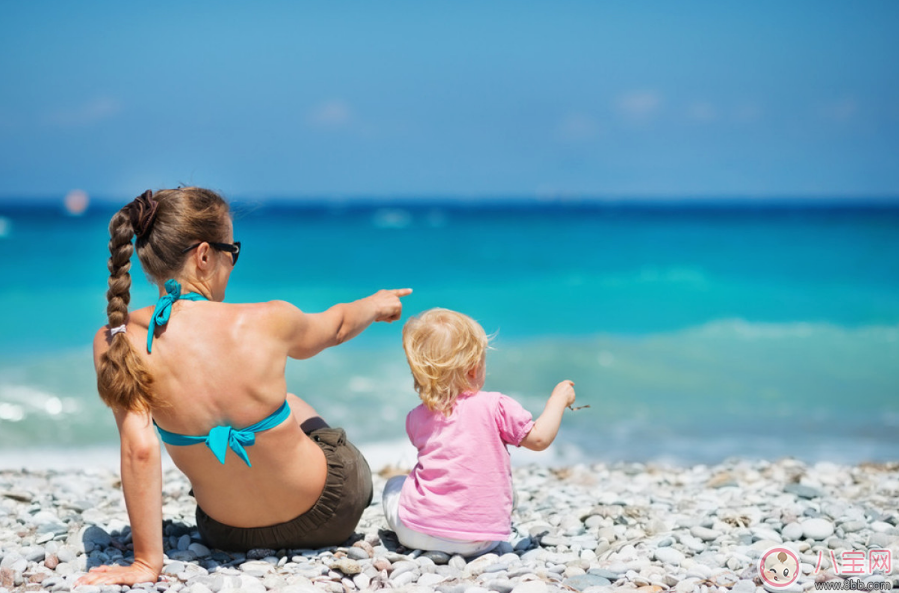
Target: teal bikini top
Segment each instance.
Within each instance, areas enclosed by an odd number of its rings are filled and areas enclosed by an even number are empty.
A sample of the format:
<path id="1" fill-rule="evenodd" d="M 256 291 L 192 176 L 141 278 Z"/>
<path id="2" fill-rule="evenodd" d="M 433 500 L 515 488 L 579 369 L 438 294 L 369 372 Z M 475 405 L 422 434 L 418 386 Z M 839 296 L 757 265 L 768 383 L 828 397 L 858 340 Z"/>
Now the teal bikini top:
<path id="1" fill-rule="evenodd" d="M 252 467 L 245 447 L 253 445 L 255 441 L 255 433 L 267 430 L 280 424 L 290 416 L 291 412 L 286 400 L 278 410 L 258 423 L 242 429 L 236 429 L 230 426 L 218 426 L 214 428 L 205 436 L 190 436 L 169 432 L 156 425 L 157 430 L 163 442 L 176 446 L 184 446 L 205 443 L 220 462 L 224 464 L 228 447 L 232 449 L 248 466 Z"/>
<path id="2" fill-rule="evenodd" d="M 193 292 L 181 295 L 181 285 L 173 279 L 166 281 L 164 285 L 166 292 L 157 302 L 148 327 L 147 344 L 148 353 L 152 352 L 152 343 L 156 328 L 167 324 L 169 320 L 174 303 L 179 300 L 202 301 L 209 300 L 202 295 Z"/>
<path id="3" fill-rule="evenodd" d="M 248 466 L 252 467 L 245 447 L 255 444 L 255 433 L 264 431 L 279 425 L 290 416 L 291 411 L 286 400 L 278 410 L 258 423 L 242 429 L 236 429 L 230 426 L 216 426 L 205 436 L 182 435 L 167 431 L 158 426 L 154 419 L 154 424 L 163 442 L 170 445 L 183 446 L 205 443 L 223 465 L 228 448 L 232 449 Z M 172 279 L 165 282 L 166 294 L 159 299 L 154 310 L 148 329 L 147 350 L 151 352 L 152 340 L 156 327 L 168 324 L 173 304 L 178 300 L 188 300 L 195 301 L 208 299 L 197 293 L 180 294 L 182 286 L 176 281 Z"/>

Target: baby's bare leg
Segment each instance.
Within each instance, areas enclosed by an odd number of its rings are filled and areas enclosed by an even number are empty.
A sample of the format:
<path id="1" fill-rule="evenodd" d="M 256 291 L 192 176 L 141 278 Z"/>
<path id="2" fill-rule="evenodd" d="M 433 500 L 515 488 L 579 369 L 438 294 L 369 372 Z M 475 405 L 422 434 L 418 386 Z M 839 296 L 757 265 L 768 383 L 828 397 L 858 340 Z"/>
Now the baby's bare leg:
<path id="1" fill-rule="evenodd" d="M 316 429 L 330 427 L 327 423 L 317 412 L 313 407 L 303 400 L 293 394 L 287 393 L 287 400 L 294 418 L 304 432 L 308 433 Z"/>

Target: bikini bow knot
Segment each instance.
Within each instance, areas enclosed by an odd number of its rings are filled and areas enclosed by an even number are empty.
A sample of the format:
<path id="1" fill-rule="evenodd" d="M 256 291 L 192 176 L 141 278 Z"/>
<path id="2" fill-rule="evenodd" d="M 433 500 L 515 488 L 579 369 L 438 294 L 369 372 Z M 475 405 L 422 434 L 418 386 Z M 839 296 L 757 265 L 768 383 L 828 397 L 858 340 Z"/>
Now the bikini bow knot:
<path id="1" fill-rule="evenodd" d="M 229 426 L 219 426 L 212 429 L 209 433 L 206 439 L 206 444 L 221 463 L 224 465 L 228 447 L 232 450 L 246 463 L 248 467 L 252 467 L 247 453 L 245 449 L 246 446 L 252 446 L 255 442 L 255 433 L 244 430 L 237 430 Z"/>

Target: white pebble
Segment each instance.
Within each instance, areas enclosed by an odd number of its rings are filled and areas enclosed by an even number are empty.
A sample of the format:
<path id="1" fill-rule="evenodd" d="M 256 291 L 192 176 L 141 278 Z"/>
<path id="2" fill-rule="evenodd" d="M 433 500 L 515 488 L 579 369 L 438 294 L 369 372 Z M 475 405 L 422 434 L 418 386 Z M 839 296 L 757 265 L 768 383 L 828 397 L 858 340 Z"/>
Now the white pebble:
<path id="1" fill-rule="evenodd" d="M 834 527 L 833 523 L 825 519 L 819 518 L 813 518 L 805 521 L 801 524 L 804 536 L 809 539 L 816 540 L 822 540 L 834 534 Z"/>

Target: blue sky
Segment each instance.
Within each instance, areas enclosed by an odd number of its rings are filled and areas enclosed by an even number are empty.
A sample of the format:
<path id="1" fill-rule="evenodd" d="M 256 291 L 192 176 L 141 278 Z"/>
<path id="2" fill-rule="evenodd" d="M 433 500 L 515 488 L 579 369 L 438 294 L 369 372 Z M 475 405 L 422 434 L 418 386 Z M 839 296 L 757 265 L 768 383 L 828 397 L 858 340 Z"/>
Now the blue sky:
<path id="1" fill-rule="evenodd" d="M 236 2 L 144 3 L 4 2 L 0 8 L 0 198 L 61 196 L 73 188 L 118 200 L 180 183 L 210 186 L 230 196 L 528 196 L 541 195 L 662 196 L 899 195 L 899 2 L 516 2 Z"/>

